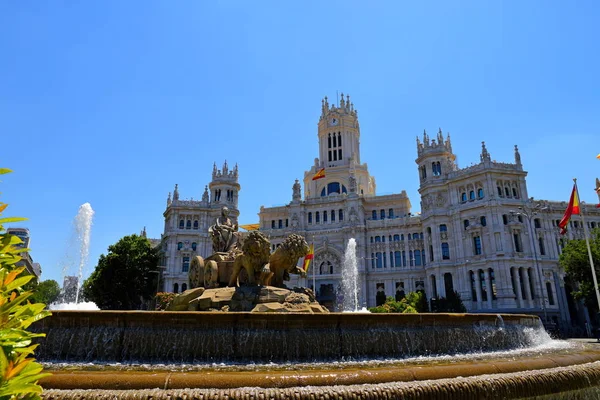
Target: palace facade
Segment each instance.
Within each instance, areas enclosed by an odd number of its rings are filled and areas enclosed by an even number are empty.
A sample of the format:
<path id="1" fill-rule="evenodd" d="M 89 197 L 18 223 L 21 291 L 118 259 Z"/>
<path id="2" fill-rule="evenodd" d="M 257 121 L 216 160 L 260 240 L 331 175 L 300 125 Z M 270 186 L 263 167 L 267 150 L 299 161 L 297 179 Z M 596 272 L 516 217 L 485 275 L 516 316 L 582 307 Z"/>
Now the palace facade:
<path id="1" fill-rule="evenodd" d="M 419 179 L 420 213 L 413 213 L 410 199 L 404 190 L 392 195 L 376 195 L 376 181 L 361 158 L 358 113 L 349 97 L 342 96 L 335 106 L 323 98 L 318 125 L 319 155 L 303 177 L 304 197 L 299 180 L 293 184 L 291 202 L 281 207 L 260 207 L 258 228 L 269 236 L 274 250 L 290 233 L 299 233 L 315 246 L 314 260 L 304 285 L 315 286 L 320 302 L 335 310 L 341 302 L 342 267 L 345 249 L 350 238 L 356 239 L 360 286 L 360 303 L 367 307 L 375 306 L 377 291 L 383 291 L 387 296 L 398 297 L 412 291 L 423 290 L 429 299 L 443 297 L 452 291 L 458 292 L 469 312 L 512 313 L 520 312 L 537 314 L 549 321 L 567 325 L 580 309 L 570 298 L 558 259 L 567 239 L 584 237 L 584 230 L 578 218 L 572 218 L 567 236 L 560 236 L 558 224 L 568 203 L 532 199 L 527 189 L 526 176 L 517 145 L 512 162 L 495 162 L 483 142 L 479 164 L 459 169 L 449 135 L 444 136 L 441 130 L 432 138 L 425 132 L 416 141 L 416 175 Z M 214 166 L 212 179 L 200 201 L 180 200 L 177 186 L 167 202 L 163 239 L 165 290 L 180 291 L 187 287 L 187 273 L 190 257 L 196 254 L 207 256 L 212 252 L 207 230 L 220 213 L 221 206 L 228 205 L 233 220 L 237 220 L 239 183 L 237 166 L 230 172 L 226 163 L 220 171 Z M 600 208 L 583 205 L 589 230 L 600 225 Z M 326 177 L 316 180 L 311 179 L 324 167 Z"/>

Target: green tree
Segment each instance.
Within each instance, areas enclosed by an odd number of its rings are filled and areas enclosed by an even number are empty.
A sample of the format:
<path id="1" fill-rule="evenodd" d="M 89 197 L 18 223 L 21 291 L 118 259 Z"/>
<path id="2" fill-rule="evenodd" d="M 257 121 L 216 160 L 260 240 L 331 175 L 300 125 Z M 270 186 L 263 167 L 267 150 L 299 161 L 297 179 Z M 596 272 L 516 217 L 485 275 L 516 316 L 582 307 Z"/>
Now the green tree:
<path id="1" fill-rule="evenodd" d="M 60 294 L 60 287 L 58 283 L 54 280 L 45 280 L 34 286 L 32 289 L 34 292 L 30 299 L 31 303 L 41 303 L 50 304 L 56 301 Z"/>
<path id="2" fill-rule="evenodd" d="M 589 257 L 585 240 L 575 239 L 568 242 L 564 248 L 559 258 L 559 263 L 564 269 L 567 274 L 567 279 L 574 283 L 578 283 L 578 288 L 571 293 L 575 299 L 583 299 L 587 307 L 594 313 L 598 311 L 598 307 L 594 289 L 592 273 L 589 261 Z M 595 229 L 590 236 L 590 246 L 597 276 L 600 280 L 600 229 Z"/>
<path id="3" fill-rule="evenodd" d="M 432 312 L 443 313 L 466 313 L 466 308 L 463 303 L 459 293 L 454 291 L 447 294 L 447 297 L 441 297 L 438 299 L 432 301 Z"/>
<path id="4" fill-rule="evenodd" d="M 83 289 L 84 298 L 95 303 L 101 309 L 125 310 L 141 308 L 143 304 L 151 300 L 155 296 L 157 279 L 158 249 L 153 248 L 149 240 L 145 237 L 134 234 L 122 238 L 116 243 L 108 247 L 108 255 L 102 254 L 95 269 L 88 279 L 84 282 Z"/>
<path id="5" fill-rule="evenodd" d="M 380 306 L 369 308 L 369 311 L 373 313 L 419 313 L 428 312 L 427 300 L 423 291 L 419 291 L 415 292 L 411 292 L 404 298 L 397 302 L 393 297 L 387 297 L 385 303 Z"/>

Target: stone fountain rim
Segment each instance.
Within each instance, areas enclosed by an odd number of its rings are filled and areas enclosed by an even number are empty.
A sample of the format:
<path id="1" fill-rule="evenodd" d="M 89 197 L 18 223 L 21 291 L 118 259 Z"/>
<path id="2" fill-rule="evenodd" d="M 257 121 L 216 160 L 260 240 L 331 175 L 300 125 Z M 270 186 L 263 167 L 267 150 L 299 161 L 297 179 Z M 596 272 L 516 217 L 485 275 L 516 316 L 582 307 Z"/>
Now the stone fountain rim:
<path id="1" fill-rule="evenodd" d="M 220 371 L 216 372 L 198 371 L 191 372 L 147 371 L 57 371 L 39 381 L 45 389 L 71 390 L 76 389 L 117 390 L 137 390 L 157 388 L 166 389 L 183 389 L 188 388 L 224 390 L 251 387 L 260 387 L 281 389 L 308 386 L 324 386 L 368 384 L 381 384 L 395 382 L 411 382 L 514 373 L 590 364 L 600 361 L 600 350 L 585 349 L 567 354 L 519 357 L 512 359 L 500 358 L 496 359 L 472 361 L 462 361 L 452 364 L 423 366 L 419 365 L 400 368 L 388 365 L 363 369 L 356 367 L 345 369 L 323 369 L 298 372 L 294 371 Z"/>

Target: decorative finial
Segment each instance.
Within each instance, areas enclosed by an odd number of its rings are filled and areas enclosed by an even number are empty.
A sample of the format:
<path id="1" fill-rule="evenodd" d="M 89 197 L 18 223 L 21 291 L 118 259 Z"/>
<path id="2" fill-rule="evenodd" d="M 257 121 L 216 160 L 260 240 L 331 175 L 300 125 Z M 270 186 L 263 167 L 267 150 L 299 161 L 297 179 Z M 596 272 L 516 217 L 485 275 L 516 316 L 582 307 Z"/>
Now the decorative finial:
<path id="1" fill-rule="evenodd" d="M 172 201 L 171 198 L 171 192 L 169 192 L 168 195 L 167 202 L 167 206 L 170 206 Z"/>
<path id="2" fill-rule="evenodd" d="M 202 196 L 202 201 L 206 203 L 210 202 L 209 201 L 209 194 L 208 187 L 206 184 L 204 192 Z"/>
<path id="3" fill-rule="evenodd" d="M 521 165 L 521 157 L 519 152 L 518 147 L 517 145 L 514 145 L 515 157 L 515 162 L 517 165 Z"/>
<path id="4" fill-rule="evenodd" d="M 176 184 L 175 187 L 173 194 L 173 200 L 175 201 L 179 199 L 178 184 Z"/>
<path id="5" fill-rule="evenodd" d="M 484 141 L 482 141 L 482 151 L 480 157 L 481 162 L 488 161 L 490 161 L 490 155 L 487 150 Z"/>

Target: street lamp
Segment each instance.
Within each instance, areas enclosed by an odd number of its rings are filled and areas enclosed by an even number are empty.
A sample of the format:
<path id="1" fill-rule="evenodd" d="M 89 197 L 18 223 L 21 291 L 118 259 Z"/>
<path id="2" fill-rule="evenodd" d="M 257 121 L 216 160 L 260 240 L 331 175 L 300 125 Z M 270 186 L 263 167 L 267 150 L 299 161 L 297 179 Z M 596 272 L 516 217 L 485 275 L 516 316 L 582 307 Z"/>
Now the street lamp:
<path id="1" fill-rule="evenodd" d="M 540 286 L 540 292 L 542 303 L 542 307 L 544 315 L 544 320 L 548 323 L 548 319 L 546 307 L 546 297 L 544 294 L 544 290 L 541 269 L 538 261 L 536 244 L 534 238 L 534 233 L 532 225 L 532 219 L 539 214 L 538 213 L 549 208 L 544 206 L 539 202 L 532 206 L 525 205 L 518 207 L 519 211 L 510 210 L 510 214 L 524 216 L 528 223 L 528 229 L 530 237 L 530 240 L 534 255 L 535 269 L 536 269 Z M 529 201 L 533 204 L 533 196 Z"/>
<path id="2" fill-rule="evenodd" d="M 161 274 L 165 269 L 166 271 L 166 266 L 157 266 L 158 270 L 149 271 L 149 273 L 153 273 L 152 274 L 156 273 L 157 275 L 157 285 L 156 289 L 155 300 L 154 308 L 156 311 L 157 302 L 158 300 L 156 296 L 158 294 L 160 282 Z"/>

